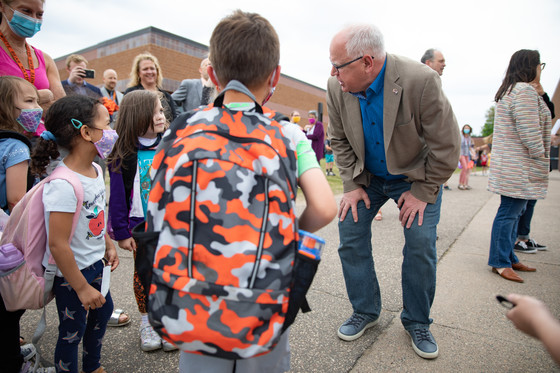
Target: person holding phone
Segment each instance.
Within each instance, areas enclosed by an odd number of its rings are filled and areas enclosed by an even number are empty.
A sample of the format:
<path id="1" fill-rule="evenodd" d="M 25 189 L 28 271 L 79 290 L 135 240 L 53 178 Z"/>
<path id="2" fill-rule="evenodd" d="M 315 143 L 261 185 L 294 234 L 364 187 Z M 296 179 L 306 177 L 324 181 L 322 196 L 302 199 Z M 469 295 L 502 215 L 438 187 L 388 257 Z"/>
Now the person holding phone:
<path id="1" fill-rule="evenodd" d="M 62 85 L 67 95 L 82 95 L 97 99 L 103 96 L 99 88 L 87 82 L 85 79 L 89 79 L 94 78 L 94 70 L 88 70 L 87 65 L 88 61 L 82 56 L 77 54 L 71 54 L 66 60 L 66 68 L 69 74 L 69 76 L 67 80 L 62 81 Z"/>
<path id="2" fill-rule="evenodd" d="M 506 298 L 501 296 L 497 296 L 498 301 L 511 310 L 506 313 L 507 318 L 511 320 L 515 327 L 526 334 L 541 341 L 555 362 L 560 365 L 560 321 L 554 317 L 544 303 L 537 299 L 529 296 L 516 294 L 509 294 Z"/>

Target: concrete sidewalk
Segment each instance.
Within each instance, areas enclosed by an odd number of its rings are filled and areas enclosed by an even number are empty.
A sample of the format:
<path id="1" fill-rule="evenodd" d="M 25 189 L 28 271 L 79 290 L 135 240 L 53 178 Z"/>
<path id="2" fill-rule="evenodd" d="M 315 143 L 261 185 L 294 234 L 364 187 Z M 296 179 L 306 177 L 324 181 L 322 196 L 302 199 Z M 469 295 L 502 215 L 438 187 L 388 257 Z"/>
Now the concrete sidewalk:
<path id="1" fill-rule="evenodd" d="M 440 355 L 436 360 L 424 360 L 414 353 L 399 318 L 402 307 L 401 270 L 403 238 L 396 205 L 390 201 L 383 208 L 383 220 L 373 222 L 373 240 L 375 264 L 382 292 L 383 310 L 380 323 L 354 342 L 341 341 L 336 335 L 336 330 L 352 312 L 347 296 L 337 251 L 338 231 L 336 220 L 317 233 L 328 241 L 322 261 L 308 298 L 313 312 L 299 316 L 291 330 L 292 372 L 389 372 L 426 371 L 447 372 L 454 371 L 477 372 L 505 371 L 510 372 L 541 371 L 560 371 L 540 343 L 518 332 L 505 317 L 506 310 L 497 303 L 494 295 L 515 292 L 533 295 L 544 301 L 556 316 L 560 316 L 560 234 L 558 229 L 560 205 L 560 174 L 556 171 L 551 174 L 548 198 L 536 204 L 531 235 L 538 241 L 548 245 L 548 250 L 534 254 L 519 254 L 520 260 L 537 268 L 537 273 L 521 273 L 526 283 L 520 284 L 507 281 L 490 271 L 487 260 L 491 226 L 499 204 L 499 197 L 486 190 L 487 176 L 471 176 L 472 191 L 457 190 L 458 175 L 453 175 L 449 184 L 454 190 L 444 192 L 441 219 L 438 229 L 438 278 L 436 295 L 431 316 L 435 320 L 431 329 L 439 345 Z M 104 343 L 102 363 L 108 372 L 177 372 L 178 353 L 158 351 L 144 354 L 139 347 L 139 316 L 132 290 L 132 255 L 120 250 L 121 266 L 113 275 L 111 290 L 116 307 L 125 309 L 134 319 L 129 326 L 108 329 Z M 57 331 L 56 308 L 53 301 L 48 307 L 48 329 L 40 344 L 47 361 L 52 361 Z M 22 335 L 30 340 L 39 316 L 39 311 L 27 311 L 22 320 Z"/>

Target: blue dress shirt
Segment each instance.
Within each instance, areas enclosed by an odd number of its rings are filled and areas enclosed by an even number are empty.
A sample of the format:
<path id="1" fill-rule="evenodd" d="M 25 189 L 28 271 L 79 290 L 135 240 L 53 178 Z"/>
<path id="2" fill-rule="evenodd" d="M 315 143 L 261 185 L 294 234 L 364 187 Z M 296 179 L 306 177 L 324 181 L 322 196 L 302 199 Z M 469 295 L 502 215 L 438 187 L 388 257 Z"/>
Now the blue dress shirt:
<path id="1" fill-rule="evenodd" d="M 389 173 L 386 164 L 386 159 L 383 132 L 383 111 L 384 107 L 383 102 L 384 96 L 383 92 L 384 84 L 384 78 L 386 67 L 386 59 L 384 65 L 377 77 L 365 92 L 351 93 L 359 99 L 361 111 L 364 135 L 365 157 L 365 167 L 371 173 L 386 180 L 401 179 L 407 177 L 403 175 L 393 175 Z"/>

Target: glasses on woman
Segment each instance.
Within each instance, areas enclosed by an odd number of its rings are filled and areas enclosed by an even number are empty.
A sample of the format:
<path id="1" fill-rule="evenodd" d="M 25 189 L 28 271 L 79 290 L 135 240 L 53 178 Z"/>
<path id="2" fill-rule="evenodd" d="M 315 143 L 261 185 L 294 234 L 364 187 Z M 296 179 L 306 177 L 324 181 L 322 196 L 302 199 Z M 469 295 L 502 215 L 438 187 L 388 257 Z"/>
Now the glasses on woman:
<path id="1" fill-rule="evenodd" d="M 545 70 L 544 69 L 546 65 L 546 63 L 541 63 L 540 66 L 541 66 L 541 70 Z"/>

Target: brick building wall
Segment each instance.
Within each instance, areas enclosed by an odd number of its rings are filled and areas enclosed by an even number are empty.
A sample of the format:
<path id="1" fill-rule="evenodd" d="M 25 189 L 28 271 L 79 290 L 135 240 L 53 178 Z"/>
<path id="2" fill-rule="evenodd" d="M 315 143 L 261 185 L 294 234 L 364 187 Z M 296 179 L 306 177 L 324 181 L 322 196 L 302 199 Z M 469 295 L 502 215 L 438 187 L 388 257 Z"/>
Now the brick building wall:
<path id="1" fill-rule="evenodd" d="M 109 68 L 114 69 L 117 73 L 118 79 L 117 90 L 124 91 L 128 86 L 133 59 L 139 54 L 149 52 L 158 58 L 162 70 L 163 80 L 163 89 L 171 93 L 176 90 L 183 79 L 199 78 L 199 71 L 200 61 L 208 55 L 208 47 L 204 45 L 153 27 L 149 27 L 144 29 L 109 40 L 79 51 L 73 52 L 82 55 L 88 60 L 88 68 L 96 70 L 95 79 L 87 80 L 92 84 L 102 87 L 102 77 L 103 71 Z M 323 108 L 323 121 L 326 129 L 328 118 L 326 110 L 326 91 L 322 89 L 286 75 L 282 74 L 275 92 L 267 106 L 276 111 L 288 115 L 295 110 L 299 111 L 302 116 L 302 123 L 307 123 L 307 111 L 317 109 L 320 102 Z M 67 55 L 55 59 L 62 80 L 69 78 L 65 62 Z"/>

